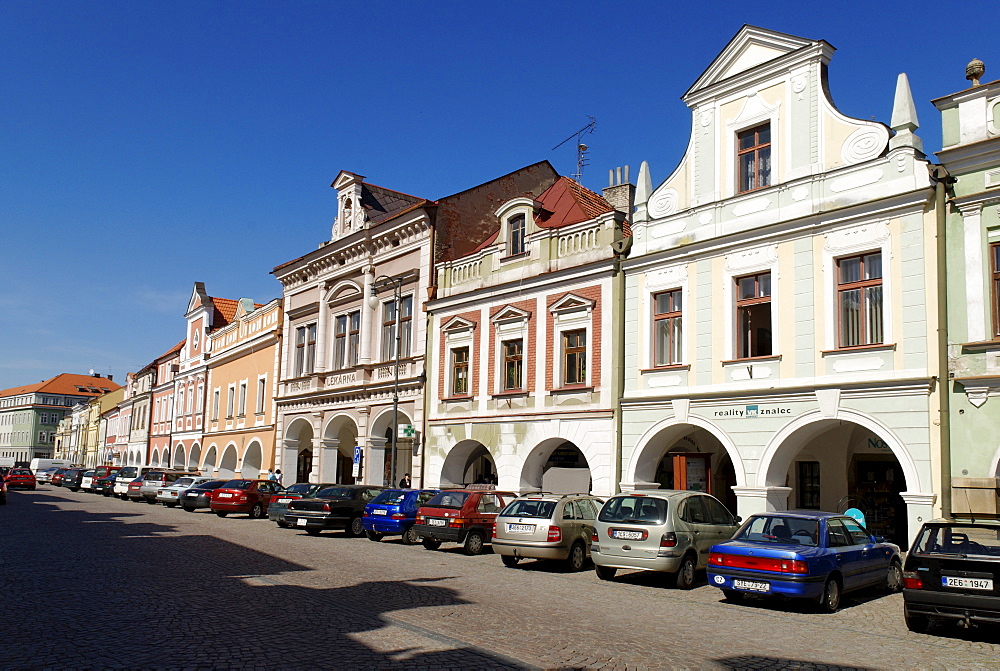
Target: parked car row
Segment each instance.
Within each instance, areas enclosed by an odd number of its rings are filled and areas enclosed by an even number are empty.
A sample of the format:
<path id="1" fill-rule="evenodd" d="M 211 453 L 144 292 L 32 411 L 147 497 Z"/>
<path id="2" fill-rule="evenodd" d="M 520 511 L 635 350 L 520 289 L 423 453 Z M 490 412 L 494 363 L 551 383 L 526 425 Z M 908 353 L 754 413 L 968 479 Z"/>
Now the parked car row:
<path id="1" fill-rule="evenodd" d="M 844 514 L 812 511 L 757 513 L 745 521 L 731 514 L 714 496 L 694 491 L 651 490 L 621 493 L 605 500 L 588 494 L 513 493 L 478 485 L 465 489 L 393 489 L 367 485 L 298 483 L 285 488 L 273 481 L 258 479 L 217 480 L 195 474 L 176 473 L 150 470 L 131 479 L 132 499 L 144 499 L 143 482 L 159 482 L 153 501 L 190 511 L 208 508 L 221 517 L 240 512 L 257 519 L 266 515 L 281 528 L 300 529 L 313 536 L 330 529 L 376 541 L 397 534 L 405 545 L 420 544 L 433 551 L 446 542 L 460 544 L 468 555 L 480 554 L 489 543 L 505 566 L 513 568 L 527 558 L 562 562 L 569 571 L 581 571 L 591 562 L 600 580 L 613 580 L 621 569 L 661 572 L 680 590 L 694 587 L 699 572 L 733 604 L 749 598 L 799 599 L 811 602 L 823 612 L 838 611 L 844 593 L 872 588 L 903 593 L 906 625 L 914 631 L 926 631 L 936 618 L 969 626 L 1000 622 L 1000 521 L 933 521 L 925 523 L 903 563 L 899 547 L 867 532 L 862 523 Z M 111 496 L 123 475 L 134 475 L 123 469 L 96 479 L 94 489 Z"/>

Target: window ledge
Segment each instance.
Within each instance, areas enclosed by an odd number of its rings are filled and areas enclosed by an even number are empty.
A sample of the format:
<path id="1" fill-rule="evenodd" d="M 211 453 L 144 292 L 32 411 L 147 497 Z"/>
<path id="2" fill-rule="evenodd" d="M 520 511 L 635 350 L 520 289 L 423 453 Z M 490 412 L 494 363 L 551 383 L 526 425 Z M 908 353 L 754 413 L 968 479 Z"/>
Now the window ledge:
<path id="1" fill-rule="evenodd" d="M 984 351 L 994 349 L 1000 349 L 1000 339 L 996 340 L 980 341 L 976 342 L 962 343 L 961 346 L 963 352 L 970 351 Z"/>
<path id="2" fill-rule="evenodd" d="M 500 392 L 495 393 L 491 395 L 491 398 L 499 398 L 503 399 L 515 397 L 526 397 L 530 394 L 527 390 L 521 389 L 515 390 L 507 390 Z"/>
<path id="3" fill-rule="evenodd" d="M 549 390 L 549 393 L 554 394 L 562 394 L 586 392 L 594 392 L 594 386 L 585 386 L 581 385 L 579 386 L 566 386 Z"/>
<path id="4" fill-rule="evenodd" d="M 777 362 L 781 360 L 782 356 L 778 354 L 776 355 L 759 356 L 753 357 L 741 358 L 730 360 L 725 360 L 720 363 L 724 366 L 729 365 L 743 365 L 749 363 L 758 363 Z"/>
<path id="5" fill-rule="evenodd" d="M 472 395 L 459 395 L 457 396 L 453 396 L 443 397 L 439 400 L 442 402 L 457 402 L 474 400 L 476 398 Z"/>
<path id="6" fill-rule="evenodd" d="M 829 350 L 820 351 L 821 356 L 853 353 L 854 352 L 893 351 L 897 348 L 895 343 L 883 344 L 866 345 Z"/>
<path id="7" fill-rule="evenodd" d="M 520 253 L 501 257 L 499 260 L 502 263 L 518 260 L 522 259 L 529 256 L 529 251 L 525 251 Z"/>
<path id="8" fill-rule="evenodd" d="M 672 371 L 690 370 L 691 366 L 690 364 L 673 364 L 669 365 L 661 366 L 647 369 L 640 369 L 640 373 L 643 374 Z"/>

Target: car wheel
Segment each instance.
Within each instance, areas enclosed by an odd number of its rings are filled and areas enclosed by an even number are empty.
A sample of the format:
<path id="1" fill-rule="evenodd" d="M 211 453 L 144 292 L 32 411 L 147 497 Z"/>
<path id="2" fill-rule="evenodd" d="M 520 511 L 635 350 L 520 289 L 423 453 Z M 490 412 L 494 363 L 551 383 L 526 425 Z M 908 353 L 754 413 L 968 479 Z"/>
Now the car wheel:
<path id="1" fill-rule="evenodd" d="M 321 531 L 321 529 L 313 528 L 306 528 L 305 530 L 308 535 L 314 536 L 319 535 Z"/>
<path id="2" fill-rule="evenodd" d="M 251 508 L 249 514 L 250 519 L 261 519 L 264 515 L 264 510 L 262 504 L 259 502 L 255 502 Z"/>
<path id="3" fill-rule="evenodd" d="M 441 541 L 434 540 L 425 538 L 421 541 L 424 548 L 428 550 L 437 550 L 441 545 Z"/>
<path id="4" fill-rule="evenodd" d="M 617 569 L 612 567 L 606 567 L 597 565 L 599 566 L 595 566 L 596 573 L 598 578 L 602 580 L 608 581 L 613 579 L 617 573 Z"/>
<path id="5" fill-rule="evenodd" d="M 679 569 L 675 576 L 675 585 L 678 589 L 689 590 L 693 588 L 695 583 L 696 569 L 695 559 L 692 555 L 688 554 L 683 559 Z"/>
<path id="6" fill-rule="evenodd" d="M 740 591 L 728 589 L 722 589 L 725 598 L 729 601 L 733 603 L 737 603 L 743 600 L 744 594 Z"/>
<path id="7" fill-rule="evenodd" d="M 827 580 L 818 604 L 823 612 L 830 613 L 836 612 L 840 606 L 841 594 L 841 589 L 839 581 L 836 578 L 832 577 Z"/>
<path id="8" fill-rule="evenodd" d="M 516 566 L 519 562 L 519 558 L 513 555 L 501 555 L 501 559 L 503 563 L 506 567 L 512 568 Z"/>
<path id="9" fill-rule="evenodd" d="M 177 503 L 164 503 L 165 506 L 169 508 L 175 508 L 177 505 Z"/>
<path id="10" fill-rule="evenodd" d="M 586 561 L 586 552 L 582 543 L 578 542 L 571 547 L 567 560 L 567 566 L 570 571 L 575 572 L 581 571 L 585 567 Z"/>
<path id="11" fill-rule="evenodd" d="M 419 538 L 416 533 L 412 526 L 402 534 L 401 540 L 404 545 L 413 545 L 419 542 Z"/>
<path id="12" fill-rule="evenodd" d="M 280 528 L 287 528 L 289 527 L 288 523 L 282 520 L 277 520 L 276 523 Z"/>
<path id="13" fill-rule="evenodd" d="M 156 500 L 147 498 L 145 500 L 146 503 L 152 505 L 156 505 L 158 502 Z"/>
<path id="14" fill-rule="evenodd" d="M 184 510 L 191 513 L 195 512 L 195 508 L 187 506 L 184 506 L 183 509 Z"/>
<path id="15" fill-rule="evenodd" d="M 223 518 L 227 516 L 228 514 L 228 512 L 222 511 L 215 511 L 216 515 Z"/>
<path id="16" fill-rule="evenodd" d="M 354 537 L 361 537 L 365 535 L 365 531 L 361 517 L 355 517 L 351 519 L 348 530 L 349 534 Z"/>
<path id="17" fill-rule="evenodd" d="M 482 554 L 484 549 L 484 539 L 482 533 L 478 531 L 470 531 L 466 537 L 464 544 L 464 552 L 469 555 L 473 556 Z"/>
<path id="18" fill-rule="evenodd" d="M 907 628 L 912 632 L 921 633 L 926 633 L 929 628 L 930 622 L 929 615 L 911 614 L 904 611 L 904 617 Z"/>
<path id="19" fill-rule="evenodd" d="M 365 534 L 369 540 L 377 542 L 381 540 L 384 535 L 380 533 L 372 530 L 366 530 Z"/>
<path id="20" fill-rule="evenodd" d="M 883 588 L 890 593 L 894 593 L 900 591 L 902 588 L 902 571 L 901 566 L 898 560 L 893 560 L 888 568 Z"/>

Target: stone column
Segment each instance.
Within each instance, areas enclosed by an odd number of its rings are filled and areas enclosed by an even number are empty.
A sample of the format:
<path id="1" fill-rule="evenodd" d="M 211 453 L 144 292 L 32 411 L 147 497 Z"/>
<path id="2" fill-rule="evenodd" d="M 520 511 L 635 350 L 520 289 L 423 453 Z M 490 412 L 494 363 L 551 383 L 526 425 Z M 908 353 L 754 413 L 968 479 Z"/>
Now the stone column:
<path id="1" fill-rule="evenodd" d="M 752 514 L 771 511 L 782 511 L 788 509 L 788 498 L 793 488 L 788 487 L 737 487 L 732 488 L 737 496 L 737 514 L 744 520 Z"/>
<path id="2" fill-rule="evenodd" d="M 371 289 L 373 282 L 373 272 L 371 268 L 364 270 L 363 283 L 363 292 L 361 308 L 361 330 L 359 336 L 360 343 L 359 364 L 363 365 L 370 364 L 372 360 L 372 345 L 376 334 L 372 330 L 373 326 L 373 313 L 376 311 L 368 305 L 368 299 L 371 294 Z"/>
<path id="3" fill-rule="evenodd" d="M 333 438 L 324 438 L 320 440 L 322 453 L 320 476 L 320 482 L 342 482 L 338 478 L 338 463 L 339 439 Z"/>
<path id="4" fill-rule="evenodd" d="M 325 296 L 327 289 L 326 283 L 322 283 L 319 288 L 320 295 L 319 310 L 317 329 L 316 354 L 317 358 L 314 368 L 314 372 L 321 373 L 326 372 L 328 367 L 329 355 L 327 351 L 327 334 L 329 318 L 329 306 Z"/>
<path id="5" fill-rule="evenodd" d="M 935 518 L 934 505 L 938 496 L 933 493 L 901 492 L 900 496 L 907 505 L 907 532 L 908 536 L 905 542 L 899 543 L 904 549 L 908 548 L 918 532 L 923 522 Z"/>
<path id="6" fill-rule="evenodd" d="M 369 436 L 367 440 L 368 442 L 368 448 L 365 452 L 364 457 L 363 480 L 364 484 L 383 485 L 385 480 L 384 470 L 385 450 L 388 442 L 386 438 Z"/>
<path id="7" fill-rule="evenodd" d="M 297 461 L 299 442 L 297 439 L 284 438 L 280 455 L 280 462 L 276 464 L 276 468 L 281 468 L 288 482 L 293 484 L 297 479 Z"/>

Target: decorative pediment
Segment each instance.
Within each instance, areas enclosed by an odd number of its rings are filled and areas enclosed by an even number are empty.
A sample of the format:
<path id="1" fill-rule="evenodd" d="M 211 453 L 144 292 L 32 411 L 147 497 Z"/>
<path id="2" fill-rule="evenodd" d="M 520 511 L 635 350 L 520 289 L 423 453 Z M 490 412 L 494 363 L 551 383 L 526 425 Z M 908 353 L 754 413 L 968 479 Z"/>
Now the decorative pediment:
<path id="1" fill-rule="evenodd" d="M 447 333 L 451 334 L 460 332 L 473 330 L 477 324 L 464 318 L 455 316 L 442 326 L 442 330 Z"/>
<path id="2" fill-rule="evenodd" d="M 326 300 L 331 303 L 356 298 L 362 294 L 362 287 L 354 281 L 342 281 L 334 285 L 326 294 Z"/>
<path id="3" fill-rule="evenodd" d="M 364 181 L 365 177 L 357 174 L 342 170 L 335 179 L 331 185 L 335 189 L 339 191 Z"/>
<path id="4" fill-rule="evenodd" d="M 526 321 L 532 316 L 530 312 L 511 306 L 506 306 L 491 317 L 491 321 L 496 324 L 520 321 Z"/>
<path id="5" fill-rule="evenodd" d="M 570 312 L 581 310 L 585 310 L 589 311 L 593 309 L 595 301 L 587 299 L 571 294 L 567 294 L 551 305 L 549 309 L 553 314 Z"/>
<path id="6" fill-rule="evenodd" d="M 716 83 L 797 50 L 818 43 L 810 40 L 745 24 L 724 49 L 687 92 L 688 94 L 711 86 Z"/>
<path id="7" fill-rule="evenodd" d="M 206 308 L 211 302 L 211 298 L 208 296 L 203 282 L 195 282 L 185 315 L 188 314 L 199 308 Z"/>

